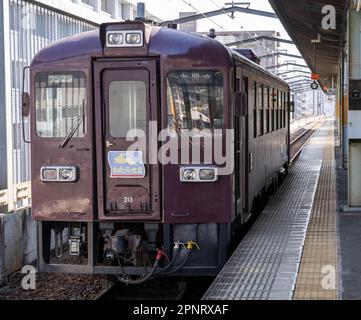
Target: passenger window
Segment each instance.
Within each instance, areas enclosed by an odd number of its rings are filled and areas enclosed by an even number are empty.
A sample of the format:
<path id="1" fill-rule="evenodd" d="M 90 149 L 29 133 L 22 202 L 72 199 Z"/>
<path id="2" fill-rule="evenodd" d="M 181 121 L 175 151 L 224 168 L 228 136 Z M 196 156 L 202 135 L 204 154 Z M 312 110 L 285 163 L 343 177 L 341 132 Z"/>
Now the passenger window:
<path id="1" fill-rule="evenodd" d="M 258 132 L 258 136 L 262 136 L 264 133 L 264 119 L 263 100 L 263 85 L 259 85 L 258 90 Z"/>
<path id="2" fill-rule="evenodd" d="M 272 114 L 271 116 L 272 120 L 271 118 L 272 126 L 272 131 L 275 131 L 276 130 L 275 113 L 277 99 L 276 98 L 276 91 L 273 87 L 272 89 Z"/>
<path id="3" fill-rule="evenodd" d="M 276 90 L 276 116 L 275 114 L 276 118 L 275 120 L 276 126 L 275 130 L 277 130 L 279 129 L 279 90 Z"/>
<path id="4" fill-rule="evenodd" d="M 279 129 L 281 129 L 283 127 L 282 118 L 283 100 L 283 92 L 281 91 L 279 91 Z"/>
<path id="5" fill-rule="evenodd" d="M 258 134 L 257 127 L 257 83 L 258 82 L 254 81 L 253 89 L 254 105 L 254 110 L 253 114 L 254 120 L 253 122 L 254 126 L 254 138 L 257 138 L 257 132 Z"/>
<path id="6" fill-rule="evenodd" d="M 39 137 L 54 138 L 62 138 L 66 136 L 75 129 L 74 137 L 83 138 L 86 133 L 86 101 L 87 97 L 86 92 L 86 77 L 84 73 L 80 72 L 41 72 L 36 75 L 35 80 L 35 93 L 36 125 L 36 132 Z"/>
<path id="7" fill-rule="evenodd" d="M 288 95 L 286 91 L 285 94 L 285 108 L 284 113 L 285 123 L 285 127 L 287 127 L 288 121 Z"/>
<path id="8" fill-rule="evenodd" d="M 146 86 L 144 82 L 140 81 L 112 81 L 109 86 L 109 131 L 111 136 L 117 138 L 125 138 L 129 130 L 135 129 L 146 130 Z"/>
<path id="9" fill-rule="evenodd" d="M 223 129 L 223 124 L 224 100 L 223 76 L 221 72 L 213 71 L 177 71 L 169 74 L 167 80 L 168 127 L 175 129 Z"/>
<path id="10" fill-rule="evenodd" d="M 264 105 L 265 121 L 265 132 L 266 134 L 269 133 L 269 113 L 269 88 L 268 86 L 266 87 L 265 85 L 264 90 L 264 97 L 263 101 Z"/>

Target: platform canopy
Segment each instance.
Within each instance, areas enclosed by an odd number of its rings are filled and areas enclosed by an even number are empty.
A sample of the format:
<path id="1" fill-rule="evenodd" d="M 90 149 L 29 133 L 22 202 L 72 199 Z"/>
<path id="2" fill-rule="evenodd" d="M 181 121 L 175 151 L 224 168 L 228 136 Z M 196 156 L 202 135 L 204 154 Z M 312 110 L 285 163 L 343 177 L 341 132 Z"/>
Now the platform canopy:
<path id="1" fill-rule="evenodd" d="M 347 29 L 347 11 L 349 6 L 350 0 L 291 0 L 269 0 L 269 1 L 284 27 L 296 45 L 311 70 L 315 73 L 320 73 L 320 85 L 331 87 L 333 77 L 336 82 L 341 55 L 346 39 L 345 37 Z M 322 26 L 322 21 L 326 14 L 322 13 L 322 8 L 327 5 L 335 6 L 336 12 L 336 29 L 325 30 Z M 317 39 L 320 33 L 322 42 L 316 45 L 317 59 L 317 70 L 315 70 L 314 63 L 314 44 L 310 41 Z"/>

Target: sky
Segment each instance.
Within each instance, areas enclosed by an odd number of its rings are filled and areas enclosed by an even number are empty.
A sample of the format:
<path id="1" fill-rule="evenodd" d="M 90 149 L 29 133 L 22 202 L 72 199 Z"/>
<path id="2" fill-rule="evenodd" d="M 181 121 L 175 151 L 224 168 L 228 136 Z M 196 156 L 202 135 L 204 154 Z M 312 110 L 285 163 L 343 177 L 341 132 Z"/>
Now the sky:
<path id="1" fill-rule="evenodd" d="M 213 28 L 217 31 L 237 31 L 246 30 L 250 31 L 259 30 L 268 30 L 280 32 L 281 38 L 290 39 L 287 33 L 278 19 L 270 18 L 242 13 L 235 13 L 235 19 L 232 20 L 229 16 L 225 15 L 210 18 L 212 20 L 206 19 L 198 20 L 198 31 L 202 32 L 206 32 Z M 220 0 L 141 0 L 146 3 L 147 10 L 153 14 L 164 20 L 175 19 L 179 17 L 179 12 L 197 11 L 187 4 L 190 4 L 200 12 L 206 12 L 216 10 L 225 6 L 226 1 Z M 250 8 L 255 9 L 272 12 L 274 12 L 268 0 L 250 0 L 242 2 L 251 2 Z M 285 49 L 292 54 L 300 54 L 294 45 L 281 44 L 280 49 Z M 297 63 L 304 63 L 303 60 L 296 60 Z M 280 60 L 290 60 L 290 58 L 280 58 Z M 229 0 L 228 3 L 233 1 Z"/>

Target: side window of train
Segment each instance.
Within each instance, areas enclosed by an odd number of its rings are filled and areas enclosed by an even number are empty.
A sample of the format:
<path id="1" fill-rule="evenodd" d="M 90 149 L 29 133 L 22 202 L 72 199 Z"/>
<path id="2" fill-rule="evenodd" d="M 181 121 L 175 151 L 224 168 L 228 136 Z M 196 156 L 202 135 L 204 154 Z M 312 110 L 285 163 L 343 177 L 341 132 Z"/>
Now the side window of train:
<path id="1" fill-rule="evenodd" d="M 288 104 L 287 97 L 287 92 L 285 92 L 285 100 L 284 113 L 283 115 L 284 119 L 285 129 L 287 126 L 287 108 Z"/>
<path id="2" fill-rule="evenodd" d="M 168 126 L 174 130 L 185 129 L 191 130 L 196 129 L 200 130 L 205 129 L 223 129 L 224 97 L 223 74 L 217 71 L 176 71 L 168 74 L 167 83 Z"/>
<path id="3" fill-rule="evenodd" d="M 264 132 L 265 134 L 269 133 L 269 96 L 268 98 L 269 92 L 269 88 L 268 86 L 264 86 L 263 98 L 264 112 Z"/>
<path id="4" fill-rule="evenodd" d="M 272 123 L 272 119 L 273 103 L 272 92 L 273 92 L 271 87 L 268 87 L 268 93 L 269 97 L 268 95 L 269 107 L 269 132 L 271 133 L 273 130 Z"/>
<path id="5" fill-rule="evenodd" d="M 286 91 L 285 96 L 285 127 L 287 127 L 288 123 L 288 94 Z"/>
<path id="6" fill-rule="evenodd" d="M 272 127 L 272 131 L 275 131 L 276 130 L 275 121 L 275 117 L 276 101 L 277 101 L 276 98 L 276 91 L 273 87 L 272 89 L 272 106 L 271 119 Z"/>
<path id="7" fill-rule="evenodd" d="M 280 89 L 279 94 L 279 128 L 280 130 L 283 126 L 282 117 L 283 101 L 283 93 Z"/>
<path id="8" fill-rule="evenodd" d="M 262 136 L 264 133 L 264 122 L 263 103 L 263 85 L 259 85 L 258 88 L 258 136 Z"/>
<path id="9" fill-rule="evenodd" d="M 283 109 L 283 91 L 280 91 L 280 105 L 279 110 L 280 108 L 279 113 L 280 113 L 279 116 L 279 126 L 281 130 L 283 127 L 283 115 L 282 117 Z"/>
<path id="10" fill-rule="evenodd" d="M 281 128 L 284 128 L 285 126 L 284 112 L 285 106 L 285 94 L 283 90 L 281 94 L 282 99 L 281 110 Z"/>
<path id="11" fill-rule="evenodd" d="M 257 138 L 257 132 L 258 134 L 257 127 L 257 83 L 255 80 L 253 83 L 253 97 L 254 101 L 253 103 L 254 107 L 253 114 L 253 120 L 254 134 L 254 138 Z"/>
<path id="12" fill-rule="evenodd" d="M 279 100 L 280 96 L 279 91 L 277 88 L 276 95 L 276 117 L 275 121 L 276 125 L 276 129 L 277 131 L 280 127 L 279 126 L 279 113 L 280 101 Z"/>
<path id="13" fill-rule="evenodd" d="M 86 112 L 87 101 L 86 82 L 86 75 L 82 72 L 41 72 L 35 75 L 35 90 L 36 126 L 36 132 L 39 137 L 52 138 L 64 138 L 71 132 L 75 131 L 73 138 L 81 138 L 85 136 L 87 123 Z"/>

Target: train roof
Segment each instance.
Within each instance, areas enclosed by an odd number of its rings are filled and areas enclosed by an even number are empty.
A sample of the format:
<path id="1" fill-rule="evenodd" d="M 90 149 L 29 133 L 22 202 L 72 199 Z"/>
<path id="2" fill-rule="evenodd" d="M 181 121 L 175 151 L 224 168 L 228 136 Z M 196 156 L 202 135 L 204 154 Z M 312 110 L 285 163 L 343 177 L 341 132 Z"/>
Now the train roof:
<path id="1" fill-rule="evenodd" d="M 198 60 L 200 66 L 205 63 L 214 66 L 222 66 L 231 65 L 234 59 L 239 60 L 248 65 L 287 85 L 284 81 L 239 53 L 225 46 L 218 41 L 198 34 L 184 32 L 168 28 L 147 25 L 139 22 L 123 22 L 119 23 L 103 24 L 99 30 L 85 32 L 58 40 L 52 43 L 39 51 L 34 58 L 31 65 L 32 67 L 41 64 L 71 59 L 83 60 L 105 56 L 105 49 L 102 40 L 102 31 L 108 26 L 119 26 L 120 29 L 124 26 L 133 28 L 141 26 L 144 28 L 146 41 L 148 46 L 148 56 L 155 56 L 165 55 L 170 59 L 182 59 L 186 54 L 195 62 L 196 66 Z M 130 56 L 133 52 L 129 48 L 121 53 L 123 55 L 124 52 Z M 121 52 L 122 48 L 117 49 Z"/>

